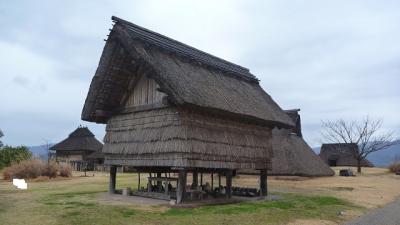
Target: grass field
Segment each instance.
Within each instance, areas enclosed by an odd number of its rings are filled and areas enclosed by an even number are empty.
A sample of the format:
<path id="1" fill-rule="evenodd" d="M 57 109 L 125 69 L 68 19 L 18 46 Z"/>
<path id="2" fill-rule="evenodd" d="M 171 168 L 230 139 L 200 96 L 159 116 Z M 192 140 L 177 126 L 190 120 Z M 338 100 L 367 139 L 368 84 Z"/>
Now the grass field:
<path id="1" fill-rule="evenodd" d="M 355 188 L 342 184 L 325 189 L 318 186 L 306 191 L 307 183 L 330 178 L 322 178 L 307 180 L 291 181 L 276 179 L 269 181 L 273 193 L 282 196 L 281 200 L 271 201 L 259 201 L 236 204 L 213 206 L 205 206 L 192 209 L 183 209 L 171 208 L 161 205 L 141 205 L 129 202 L 125 202 L 102 200 L 100 196 L 108 189 L 108 178 L 107 174 L 96 173 L 95 177 L 74 177 L 70 179 L 60 179 L 37 182 L 30 182 L 26 191 L 15 189 L 10 182 L 0 181 L 0 224 L 38 224 L 42 225 L 53 224 L 285 224 L 297 221 L 332 221 L 332 225 L 349 218 L 338 214 L 343 210 L 347 215 L 360 214 L 366 207 L 342 197 L 339 193 L 353 192 Z M 136 174 L 118 174 L 117 181 L 117 189 L 129 186 L 136 187 Z M 256 179 L 244 176 L 234 180 L 234 183 L 249 186 L 256 184 Z M 293 189 L 293 184 L 297 182 L 298 188 Z M 329 179 L 338 179 L 334 176 Z"/>

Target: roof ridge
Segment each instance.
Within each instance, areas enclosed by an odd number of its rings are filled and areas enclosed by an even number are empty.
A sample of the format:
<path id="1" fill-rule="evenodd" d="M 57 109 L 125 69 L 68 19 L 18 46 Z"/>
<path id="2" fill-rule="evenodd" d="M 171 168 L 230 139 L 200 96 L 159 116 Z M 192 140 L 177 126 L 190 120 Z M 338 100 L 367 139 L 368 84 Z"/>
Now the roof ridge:
<path id="1" fill-rule="evenodd" d="M 88 128 L 88 127 L 79 126 L 79 127 L 72 132 L 70 133 L 68 137 L 72 138 L 79 137 L 95 137 L 95 136 Z"/>
<path id="2" fill-rule="evenodd" d="M 228 61 L 213 55 L 205 52 L 183 43 L 158 33 L 137 25 L 128 21 L 122 19 L 112 15 L 112 20 L 123 25 L 127 28 L 132 32 L 140 39 L 144 40 L 159 47 L 173 52 L 182 56 L 191 58 L 200 62 L 216 68 L 221 70 L 225 72 L 232 73 L 239 76 L 255 81 L 259 81 L 254 75 L 250 73 L 249 69 Z"/>

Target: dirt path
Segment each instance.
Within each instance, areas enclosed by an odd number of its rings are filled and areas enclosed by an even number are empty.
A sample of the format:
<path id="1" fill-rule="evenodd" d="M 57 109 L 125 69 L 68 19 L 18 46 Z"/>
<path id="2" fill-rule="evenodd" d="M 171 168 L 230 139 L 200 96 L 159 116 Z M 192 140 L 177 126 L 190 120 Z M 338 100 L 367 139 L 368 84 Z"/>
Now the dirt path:
<path id="1" fill-rule="evenodd" d="M 345 225 L 376 225 L 380 224 L 385 225 L 399 225 L 400 223 L 400 199 L 397 199 L 397 200 L 381 208 L 376 209 L 371 211 L 355 220 L 349 222 L 343 224 Z"/>

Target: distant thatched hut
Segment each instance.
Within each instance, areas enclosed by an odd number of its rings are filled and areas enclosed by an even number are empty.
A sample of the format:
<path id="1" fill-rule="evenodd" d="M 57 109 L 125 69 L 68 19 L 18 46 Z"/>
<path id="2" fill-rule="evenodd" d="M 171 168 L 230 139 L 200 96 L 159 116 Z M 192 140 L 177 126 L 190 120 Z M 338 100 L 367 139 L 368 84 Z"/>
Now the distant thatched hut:
<path id="1" fill-rule="evenodd" d="M 282 129 L 274 128 L 272 131 L 272 150 L 273 148 L 272 168 L 268 173 L 269 175 L 284 176 L 304 176 L 311 177 L 330 176 L 334 175 L 334 171 L 318 157 L 318 156 L 310 147 L 301 136 L 301 124 L 300 120 L 299 109 L 285 111 L 292 119 L 296 125 L 296 126 L 291 129 Z M 241 170 L 240 173 L 247 174 L 258 174 L 259 172 L 255 170 Z"/>
<path id="2" fill-rule="evenodd" d="M 53 145 L 50 149 L 56 151 L 56 161 L 59 163 L 67 163 L 71 165 L 74 170 L 80 171 L 86 169 L 90 169 L 94 167 L 95 160 L 89 156 L 93 154 L 98 154 L 102 150 L 103 144 L 97 140 L 92 132 L 86 127 L 82 127 L 80 126 L 74 131 L 64 140 L 57 144 Z"/>
<path id="3" fill-rule="evenodd" d="M 357 144 L 353 143 L 334 143 L 330 144 L 323 144 L 320 151 L 320 155 L 321 159 L 325 161 L 329 166 L 357 166 L 357 162 L 356 155 L 357 157 L 358 148 Z M 369 161 L 365 159 L 361 161 L 361 166 L 364 167 L 373 167 L 374 165 Z"/>
<path id="4" fill-rule="evenodd" d="M 259 85 L 259 81 L 249 70 L 123 20 L 113 16 L 115 23 L 104 48 L 97 71 L 92 81 L 82 114 L 83 120 L 107 124 L 103 152 L 105 156 L 105 163 L 111 166 L 110 192 L 115 192 L 115 176 L 116 166 L 132 166 L 139 172 L 157 173 L 157 177 L 149 177 L 149 181 L 168 182 L 175 179 L 168 177 L 161 177 L 161 173 L 178 172 L 176 196 L 178 204 L 185 196 L 187 172 L 193 173 L 193 185 L 197 187 L 197 173 L 215 173 L 226 176 L 226 195 L 230 197 L 232 177 L 236 170 L 242 168 L 261 169 L 261 193 L 266 193 L 266 170 L 271 167 L 271 130 L 275 127 L 289 128 L 294 125 L 291 120 Z"/>

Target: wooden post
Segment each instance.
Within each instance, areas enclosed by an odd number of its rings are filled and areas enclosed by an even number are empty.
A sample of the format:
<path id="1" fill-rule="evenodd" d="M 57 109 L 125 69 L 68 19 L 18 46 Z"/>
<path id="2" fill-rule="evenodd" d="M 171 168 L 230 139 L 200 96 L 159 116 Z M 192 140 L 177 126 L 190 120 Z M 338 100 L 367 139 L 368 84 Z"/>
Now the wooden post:
<path id="1" fill-rule="evenodd" d="M 169 181 L 165 181 L 165 194 L 168 195 L 169 191 L 169 186 L 168 188 L 169 184 Z"/>
<path id="2" fill-rule="evenodd" d="M 218 173 L 218 188 L 220 188 L 221 184 L 221 175 L 219 171 Z"/>
<path id="3" fill-rule="evenodd" d="M 157 187 L 158 191 L 160 191 L 161 193 L 162 187 L 162 181 L 161 180 L 157 180 Z M 157 172 L 157 178 L 161 178 L 162 173 L 161 175 L 160 171 L 158 174 Z"/>
<path id="4" fill-rule="evenodd" d="M 231 198 L 232 192 L 232 177 L 233 173 L 232 170 L 228 170 L 226 173 L 226 196 L 227 198 Z"/>
<path id="5" fill-rule="evenodd" d="M 197 188 L 198 186 L 198 172 L 196 171 L 195 170 L 192 174 L 192 187 Z"/>
<path id="6" fill-rule="evenodd" d="M 261 171 L 260 169 L 260 196 L 267 196 L 268 192 L 267 181 L 267 171 L 266 169 L 262 169 Z"/>
<path id="7" fill-rule="evenodd" d="M 202 187 L 203 183 L 203 172 L 201 172 L 200 175 L 200 184 Z"/>
<path id="8" fill-rule="evenodd" d="M 186 183 L 187 174 L 185 170 L 180 170 L 179 173 L 178 177 L 177 192 L 176 194 L 177 198 L 176 203 L 179 204 L 183 202 L 184 200 L 185 195 Z"/>
<path id="9" fill-rule="evenodd" d="M 138 191 L 140 191 L 141 181 L 141 175 L 139 171 L 138 173 Z"/>
<path id="10" fill-rule="evenodd" d="M 110 171 L 109 188 L 109 192 L 110 194 L 114 194 L 115 193 L 116 183 L 116 176 L 117 168 L 116 166 L 112 166 L 110 167 Z"/>
<path id="11" fill-rule="evenodd" d="M 213 191 L 214 188 L 213 187 L 214 180 L 213 176 L 213 172 L 211 172 L 211 190 Z"/>

